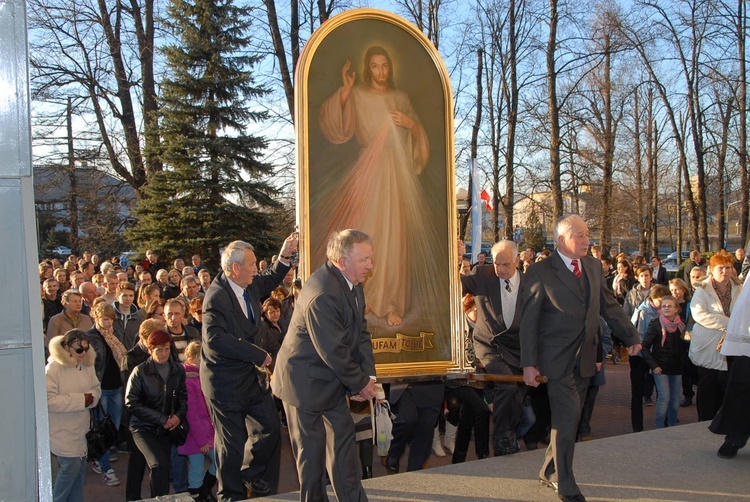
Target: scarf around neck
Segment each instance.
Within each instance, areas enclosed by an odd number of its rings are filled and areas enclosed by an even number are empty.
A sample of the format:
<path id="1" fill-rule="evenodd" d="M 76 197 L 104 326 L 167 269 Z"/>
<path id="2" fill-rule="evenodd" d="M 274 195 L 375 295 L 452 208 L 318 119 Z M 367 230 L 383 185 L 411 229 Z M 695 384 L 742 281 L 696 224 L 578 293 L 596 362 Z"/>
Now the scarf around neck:
<path id="1" fill-rule="evenodd" d="M 677 332 L 675 331 L 683 332 L 685 329 L 685 325 L 679 315 L 676 315 L 674 321 L 671 321 L 662 314 L 659 315 L 660 322 L 662 329 L 662 335 L 661 346 L 663 347 L 665 343 L 667 336 L 667 332 Z"/>

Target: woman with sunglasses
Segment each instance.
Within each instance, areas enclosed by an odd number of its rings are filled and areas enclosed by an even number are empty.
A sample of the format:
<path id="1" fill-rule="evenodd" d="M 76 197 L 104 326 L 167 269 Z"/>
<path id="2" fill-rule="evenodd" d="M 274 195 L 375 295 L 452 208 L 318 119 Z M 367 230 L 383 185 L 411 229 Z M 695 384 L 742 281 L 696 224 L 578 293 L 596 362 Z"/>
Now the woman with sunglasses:
<path id="1" fill-rule="evenodd" d="M 148 335 L 147 346 L 150 357 L 134 369 L 128 381 L 125 404 L 131 415 L 129 427 L 136 445 L 143 455 L 150 470 L 150 486 L 152 498 L 169 494 L 169 485 L 171 446 L 169 432 L 185 420 L 187 412 L 187 395 L 185 370 L 172 356 L 172 336 L 164 330 L 157 330 Z"/>
<path id="2" fill-rule="evenodd" d="M 101 388 L 94 369 L 96 354 L 90 347 L 85 333 L 81 330 L 73 329 L 62 335 L 52 338 L 49 345 L 50 356 L 45 370 L 49 419 L 51 452 L 56 456 L 59 467 L 53 484 L 53 498 L 54 502 L 83 500 L 84 483 L 87 467 L 87 444 L 85 436 L 90 427 L 90 409 L 98 403 L 101 393 Z"/>

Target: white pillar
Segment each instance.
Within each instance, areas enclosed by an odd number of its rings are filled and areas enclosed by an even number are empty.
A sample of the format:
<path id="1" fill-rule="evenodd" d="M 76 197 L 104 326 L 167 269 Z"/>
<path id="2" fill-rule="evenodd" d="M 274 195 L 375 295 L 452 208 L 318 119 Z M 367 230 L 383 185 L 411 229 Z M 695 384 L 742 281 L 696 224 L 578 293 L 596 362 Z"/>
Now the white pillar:
<path id="1" fill-rule="evenodd" d="M 44 373 L 44 358 L 38 273 L 38 258 L 30 144 L 30 119 L 26 9 L 25 0 L 0 0 L 0 276 L 5 294 L 0 302 L 0 382 L 3 398 L 0 407 L 0 426 L 4 432 L 0 436 L 0 499 L 16 501 L 51 501 L 51 484 L 49 434 Z"/>

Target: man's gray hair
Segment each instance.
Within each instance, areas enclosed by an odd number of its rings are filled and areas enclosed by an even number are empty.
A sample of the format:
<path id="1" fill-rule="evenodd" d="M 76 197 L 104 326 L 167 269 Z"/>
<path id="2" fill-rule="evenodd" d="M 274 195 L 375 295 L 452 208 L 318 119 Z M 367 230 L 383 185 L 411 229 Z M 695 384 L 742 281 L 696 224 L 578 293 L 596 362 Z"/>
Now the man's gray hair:
<path id="1" fill-rule="evenodd" d="M 196 276 L 194 275 L 188 275 L 190 276 L 186 276 L 181 279 L 180 287 L 183 288 L 187 285 L 191 283 L 198 284 L 199 282 Z"/>
<path id="2" fill-rule="evenodd" d="M 574 219 L 578 219 L 583 220 L 579 215 L 575 214 L 565 214 L 558 219 L 555 223 L 553 233 L 553 238 L 556 245 L 558 244 L 558 240 L 559 236 L 564 234 L 569 233 L 572 227 L 572 223 Z"/>
<path id="3" fill-rule="evenodd" d="M 372 245 L 372 239 L 365 233 L 361 231 L 353 229 L 345 229 L 347 230 L 337 231 L 332 234 L 328 240 L 326 252 L 327 259 L 334 263 L 338 262 L 340 258 L 347 256 L 351 253 L 354 244 L 365 242 Z"/>
<path id="4" fill-rule="evenodd" d="M 517 245 L 514 241 L 510 240 L 500 240 L 493 245 L 491 250 L 491 254 L 494 260 L 496 255 L 504 249 L 511 249 L 511 254 L 514 260 L 518 255 L 518 249 Z"/>
<path id="5" fill-rule="evenodd" d="M 233 264 L 243 265 L 245 261 L 245 251 L 254 251 L 254 247 L 250 244 L 246 242 L 237 240 L 230 243 L 223 251 L 221 257 L 221 267 L 224 272 L 231 272 Z"/>
<path id="6" fill-rule="evenodd" d="M 69 300 L 71 296 L 75 296 L 82 297 L 81 293 L 76 289 L 74 287 L 63 292 L 61 299 L 61 303 L 65 304 L 69 303 Z"/>

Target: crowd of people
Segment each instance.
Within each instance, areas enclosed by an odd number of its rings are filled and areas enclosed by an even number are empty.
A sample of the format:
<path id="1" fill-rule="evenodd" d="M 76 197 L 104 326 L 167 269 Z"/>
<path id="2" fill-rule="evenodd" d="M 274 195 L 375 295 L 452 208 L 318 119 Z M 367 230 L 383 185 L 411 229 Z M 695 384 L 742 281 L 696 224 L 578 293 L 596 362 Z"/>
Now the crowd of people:
<path id="1" fill-rule="evenodd" d="M 711 430 L 727 436 L 718 456 L 733 458 L 750 436 L 748 406 L 736 403 L 748 395 L 747 326 L 727 329 L 750 305 L 740 283 L 749 274 L 744 250 L 719 251 L 706 260 L 695 250 L 677 277 L 669 277 L 658 256 L 631 256 L 589 245 L 588 229 L 579 217 L 561 218 L 555 229 L 556 251 L 519 250 L 512 240 L 494 243 L 489 264 L 483 255 L 473 265 L 459 246 L 467 360 L 484 379 L 379 385 L 364 320 L 366 301 L 361 286 L 371 269 L 371 241 L 366 234 L 343 234 L 328 252 L 329 263 L 300 288 L 292 258 L 298 238 L 291 235 L 269 262 L 257 260 L 251 245 L 237 240 L 225 248 L 216 278 L 194 254 L 191 267 L 180 258 L 167 268 L 151 249 L 142 263 L 122 264 L 115 258 L 102 262 L 96 254 L 46 260 L 39 264 L 52 454 L 55 500 L 82 500 L 84 477 L 89 466 L 109 487 L 121 484 L 112 462 L 127 452 L 126 500 L 139 500 L 144 472 L 149 469 L 150 497 L 187 491 L 196 500 L 218 500 L 236 500 L 278 492 L 281 429 L 289 427 L 303 498 L 318 499 L 325 490 L 326 470 L 339 500 L 367 500 L 359 480 L 372 476 L 372 401 L 388 398 L 395 414 L 390 450 L 382 459 L 388 473 L 400 472 L 400 458 L 410 445 L 406 471 L 422 469 L 431 454 L 451 453 L 454 464 L 465 461 L 472 434 L 478 459 L 549 445 L 538 479 L 566 501 L 584 501 L 571 470 L 575 442 L 592 438 L 590 422 L 607 360 L 616 365 L 626 358 L 630 366 L 632 431 L 643 431 L 643 406 L 655 406 L 655 428 L 675 426 L 680 408 L 696 404 L 699 420 L 714 420 Z M 120 432 L 116 446 L 88 463 L 85 436 L 90 425 L 89 410 L 109 415 Z M 540 385 L 540 374 L 550 380 Z"/>

